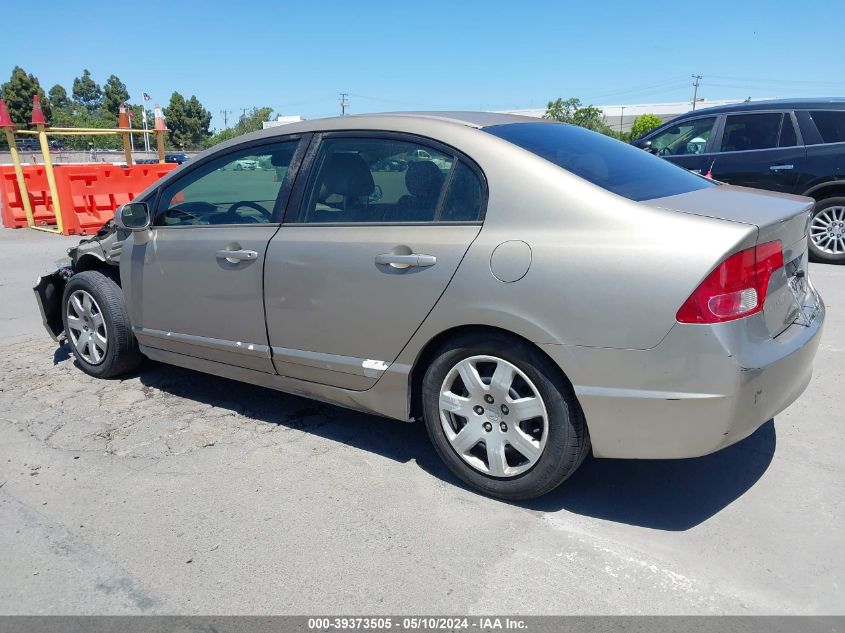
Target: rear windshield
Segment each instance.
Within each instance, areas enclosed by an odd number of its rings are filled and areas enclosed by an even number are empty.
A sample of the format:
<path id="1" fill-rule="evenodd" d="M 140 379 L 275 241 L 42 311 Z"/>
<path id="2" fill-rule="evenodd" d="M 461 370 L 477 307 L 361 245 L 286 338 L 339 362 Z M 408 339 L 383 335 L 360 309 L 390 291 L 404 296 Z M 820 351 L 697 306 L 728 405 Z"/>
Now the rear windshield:
<path id="1" fill-rule="evenodd" d="M 482 128 L 487 132 L 499 137 L 533 153 L 606 190 L 635 201 L 640 201 L 680 194 L 714 186 L 711 182 L 652 154 L 601 134 L 573 125 L 537 122 L 539 123 L 515 123 Z"/>

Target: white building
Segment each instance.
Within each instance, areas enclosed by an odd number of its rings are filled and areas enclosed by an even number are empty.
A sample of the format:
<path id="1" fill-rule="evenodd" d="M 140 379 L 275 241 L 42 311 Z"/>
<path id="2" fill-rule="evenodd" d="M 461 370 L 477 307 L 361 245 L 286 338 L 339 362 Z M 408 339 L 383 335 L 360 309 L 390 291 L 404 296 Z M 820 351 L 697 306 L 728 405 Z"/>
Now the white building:
<path id="1" fill-rule="evenodd" d="M 278 115 L 276 119 L 271 121 L 265 122 L 262 123 L 263 129 L 265 129 L 282 125 L 304 121 L 305 120 L 302 116 L 298 115 L 287 115 L 289 116 Z"/>
<path id="2" fill-rule="evenodd" d="M 688 100 L 684 102 L 644 104 L 612 105 L 596 106 L 602 111 L 606 123 L 614 130 L 629 131 L 634 120 L 641 115 L 649 113 L 656 115 L 664 122 L 687 112 L 691 109 L 691 104 Z M 696 103 L 696 109 L 726 105 L 748 101 L 747 99 L 703 100 Z M 545 113 L 545 108 L 534 108 L 502 111 L 502 112 L 541 118 Z"/>

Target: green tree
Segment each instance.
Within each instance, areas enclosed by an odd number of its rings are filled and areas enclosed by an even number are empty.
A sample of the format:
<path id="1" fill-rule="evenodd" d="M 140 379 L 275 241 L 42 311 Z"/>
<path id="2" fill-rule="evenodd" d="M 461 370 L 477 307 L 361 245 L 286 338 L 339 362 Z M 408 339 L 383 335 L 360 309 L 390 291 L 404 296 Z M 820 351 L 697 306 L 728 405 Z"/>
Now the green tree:
<path id="1" fill-rule="evenodd" d="M 580 99 L 572 98 L 565 100 L 559 98 L 553 101 L 548 102 L 544 118 L 551 120 L 572 124 L 611 136 L 617 136 L 605 121 L 601 109 L 592 105 L 583 105 Z"/>
<path id="2" fill-rule="evenodd" d="M 191 96 L 187 101 L 179 92 L 173 92 L 168 105 L 164 110 L 164 114 L 169 132 L 167 136 L 170 146 L 174 148 L 183 149 L 200 147 L 204 146 L 211 135 L 209 128 L 212 116 L 210 111 L 206 110 L 195 96 Z"/>
<path id="3" fill-rule="evenodd" d="M 24 126 L 30 123 L 32 111 L 33 96 L 38 93 L 45 116 L 49 122 L 52 115 L 49 101 L 37 78 L 33 75 L 27 73 L 20 66 L 15 66 L 12 71 L 10 80 L 0 86 L 0 97 L 5 100 L 12 120 L 19 126 Z"/>
<path id="4" fill-rule="evenodd" d="M 636 118 L 632 124 L 630 137 L 633 141 L 643 136 L 652 130 L 660 126 L 662 122 L 658 116 L 650 113 L 646 113 Z"/>
<path id="5" fill-rule="evenodd" d="M 64 87 L 58 84 L 49 89 L 48 96 L 51 107 L 56 109 L 67 108 L 70 104 L 70 102 L 66 91 Z"/>
<path id="6" fill-rule="evenodd" d="M 207 144 L 209 146 L 228 140 L 237 136 L 262 129 L 263 123 L 271 119 L 273 112 L 273 108 L 269 107 L 255 107 L 240 116 L 238 121 L 233 127 L 218 131 L 213 136 L 208 139 Z"/>
<path id="7" fill-rule="evenodd" d="M 129 99 L 129 94 L 126 86 L 116 75 L 112 74 L 108 78 L 103 88 L 104 101 L 103 102 L 104 109 L 116 119 L 119 112 L 119 107 Z"/>
<path id="8" fill-rule="evenodd" d="M 74 79 L 72 89 L 72 95 L 75 102 L 85 108 L 89 113 L 93 113 L 101 107 L 103 98 L 103 92 L 100 86 L 92 79 L 89 71 L 84 69 L 82 77 L 78 77 Z"/>
<path id="9" fill-rule="evenodd" d="M 273 113 L 273 109 L 269 107 L 253 107 L 251 110 L 241 115 L 235 127 L 235 129 L 238 135 L 263 129 L 263 123 L 269 121 Z"/>

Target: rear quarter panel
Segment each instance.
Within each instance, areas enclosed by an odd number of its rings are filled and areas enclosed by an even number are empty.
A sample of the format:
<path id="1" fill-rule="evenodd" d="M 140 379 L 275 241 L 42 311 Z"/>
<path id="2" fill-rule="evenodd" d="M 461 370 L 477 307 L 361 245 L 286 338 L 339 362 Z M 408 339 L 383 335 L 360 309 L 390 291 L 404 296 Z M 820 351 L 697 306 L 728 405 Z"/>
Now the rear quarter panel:
<path id="1" fill-rule="evenodd" d="M 658 344 L 675 323 L 676 312 L 696 286 L 727 253 L 756 241 L 755 226 L 652 208 L 605 191 L 509 143 L 491 137 L 466 150 L 480 165 L 488 178 L 489 202 L 483 229 L 470 248 L 449 287 L 412 342 L 411 349 L 441 331 L 463 324 L 484 324 L 507 329 L 539 344 L 547 343 L 646 350 Z M 522 240 L 532 248 L 529 272 L 519 281 L 504 284 L 491 274 L 490 256 L 498 245 L 507 240 Z"/>

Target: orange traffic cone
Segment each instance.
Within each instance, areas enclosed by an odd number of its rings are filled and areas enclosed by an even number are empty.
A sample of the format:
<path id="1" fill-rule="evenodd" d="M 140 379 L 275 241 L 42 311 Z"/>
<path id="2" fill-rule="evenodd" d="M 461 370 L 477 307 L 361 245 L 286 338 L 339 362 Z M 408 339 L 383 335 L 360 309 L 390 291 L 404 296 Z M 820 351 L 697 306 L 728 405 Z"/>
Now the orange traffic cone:
<path id="1" fill-rule="evenodd" d="M 156 103 L 154 110 L 154 115 L 155 119 L 154 130 L 157 131 L 166 131 L 167 129 L 165 124 L 165 120 L 160 105 Z"/>
<path id="2" fill-rule="evenodd" d="M 33 98 L 33 107 L 32 112 L 31 125 L 35 126 L 39 125 L 46 126 L 46 121 L 41 107 L 39 95 L 35 94 Z"/>
<path id="3" fill-rule="evenodd" d="M 124 129 L 129 128 L 129 119 L 125 103 L 121 103 L 119 107 L 118 127 Z"/>
<path id="4" fill-rule="evenodd" d="M 14 129 L 15 125 L 11 118 L 6 105 L 5 100 L 0 99 L 0 128 Z"/>

